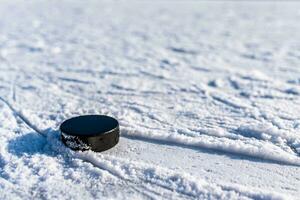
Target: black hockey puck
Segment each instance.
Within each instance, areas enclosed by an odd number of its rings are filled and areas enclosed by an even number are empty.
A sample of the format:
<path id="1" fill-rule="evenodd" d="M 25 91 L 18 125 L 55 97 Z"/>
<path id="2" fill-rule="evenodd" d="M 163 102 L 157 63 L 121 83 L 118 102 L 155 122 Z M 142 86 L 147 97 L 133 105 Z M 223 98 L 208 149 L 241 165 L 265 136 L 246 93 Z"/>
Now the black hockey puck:
<path id="1" fill-rule="evenodd" d="M 107 150 L 111 148 L 117 144 L 119 140 L 119 124 L 117 120 L 111 117 L 103 115 L 84 115 L 82 116 L 74 117 L 67 120 L 62 123 L 60 127 L 61 135 L 62 140 L 65 145 L 74 150 L 82 150 L 80 151 L 89 150 L 99 152 Z"/>

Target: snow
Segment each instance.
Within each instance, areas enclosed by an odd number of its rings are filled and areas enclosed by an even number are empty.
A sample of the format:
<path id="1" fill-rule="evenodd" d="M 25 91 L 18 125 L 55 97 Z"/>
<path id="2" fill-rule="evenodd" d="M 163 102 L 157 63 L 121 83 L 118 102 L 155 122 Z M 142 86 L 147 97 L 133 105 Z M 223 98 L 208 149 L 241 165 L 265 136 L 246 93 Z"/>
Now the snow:
<path id="1" fill-rule="evenodd" d="M 157 1 L 153 2 L 92 0 L 84 1 L 57 0 L 43 2 L 32 0 L 24 2 L 18 0 L 8 1 L 2 0 L 0 9 L 0 199 L 205 199 L 297 199 L 300 194 L 300 105 L 300 43 L 298 22 L 300 18 L 299 2 L 223 2 L 195 1 L 181 2 Z M 90 151 L 75 152 L 65 147 L 60 140 L 59 126 L 62 121 L 72 116 L 97 113 L 111 115 L 119 120 L 121 131 L 120 143 L 114 148 L 100 154 Z"/>

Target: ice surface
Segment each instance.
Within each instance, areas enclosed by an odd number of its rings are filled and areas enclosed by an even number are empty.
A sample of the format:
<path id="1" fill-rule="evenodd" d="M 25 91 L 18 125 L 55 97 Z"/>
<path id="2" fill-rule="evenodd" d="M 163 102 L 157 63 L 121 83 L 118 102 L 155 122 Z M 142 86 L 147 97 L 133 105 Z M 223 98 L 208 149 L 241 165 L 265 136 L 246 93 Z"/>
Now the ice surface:
<path id="1" fill-rule="evenodd" d="M 295 2 L 188 2 L 88 1 L 57 1 L 41 2 L 33 0 L 28 2 L 14 1 L 1 1 L 0 41 L 0 199 L 93 199 L 98 198 L 113 199 L 296 199 L 300 194 L 300 97 L 300 72 L 299 3 Z M 64 147 L 60 139 L 58 129 L 60 123 L 68 117 L 94 113 L 107 114 L 119 119 L 121 131 L 120 145 L 104 153 L 82 152 L 73 152 Z"/>

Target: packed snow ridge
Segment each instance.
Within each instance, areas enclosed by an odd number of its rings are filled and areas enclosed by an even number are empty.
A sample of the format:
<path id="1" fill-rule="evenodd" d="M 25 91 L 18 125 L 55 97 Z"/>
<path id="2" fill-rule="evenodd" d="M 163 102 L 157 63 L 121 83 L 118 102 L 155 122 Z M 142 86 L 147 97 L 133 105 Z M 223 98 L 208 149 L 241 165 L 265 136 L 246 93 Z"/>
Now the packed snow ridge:
<path id="1" fill-rule="evenodd" d="M 259 2 L 172 2 L 104 1 L 57 1 L 41 2 L 33 0 L 26 2 L 15 0 L 1 2 L 0 44 L 0 199 L 91 199 L 95 198 L 132 199 L 288 199 L 300 196 L 300 55 L 299 21 L 300 15 L 298 2 Z M 114 149 L 103 153 L 85 152 L 73 152 L 62 144 L 58 130 L 61 122 L 70 117 L 83 114 L 108 114 L 120 121 L 121 135 L 120 144 Z"/>

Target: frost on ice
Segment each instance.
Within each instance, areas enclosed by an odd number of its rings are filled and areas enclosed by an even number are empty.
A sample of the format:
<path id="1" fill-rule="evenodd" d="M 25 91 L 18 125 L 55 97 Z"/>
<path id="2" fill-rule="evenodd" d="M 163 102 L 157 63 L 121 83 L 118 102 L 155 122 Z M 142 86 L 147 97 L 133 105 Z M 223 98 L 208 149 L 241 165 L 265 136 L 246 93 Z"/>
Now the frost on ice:
<path id="1" fill-rule="evenodd" d="M 98 197 L 121 199 L 288 199 L 299 196 L 300 181 L 300 105 L 300 69 L 299 6 L 297 2 L 245 2 L 241 3 L 219 2 L 127 2 L 101 1 L 58 1 L 40 2 L 33 0 L 27 3 L 16 1 L 3 1 L 0 6 L 1 19 L 0 26 L 0 199 L 94 199 Z M 112 115 L 120 121 L 121 136 L 120 143 L 115 149 L 99 154 L 90 152 L 73 152 L 63 145 L 57 130 L 62 121 L 72 116 L 94 113 Z"/>

